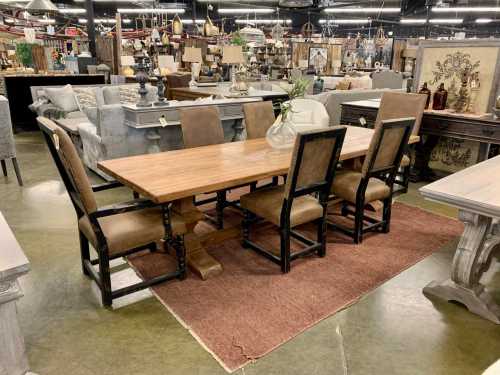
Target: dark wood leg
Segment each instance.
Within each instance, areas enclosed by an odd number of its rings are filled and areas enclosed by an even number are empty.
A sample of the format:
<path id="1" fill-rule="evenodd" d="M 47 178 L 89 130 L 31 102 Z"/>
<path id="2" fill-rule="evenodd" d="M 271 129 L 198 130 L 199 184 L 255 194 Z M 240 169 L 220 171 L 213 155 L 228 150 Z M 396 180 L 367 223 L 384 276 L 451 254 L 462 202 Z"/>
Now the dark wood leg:
<path id="1" fill-rule="evenodd" d="M 85 236 L 80 230 L 79 232 L 79 238 L 81 255 L 82 267 L 82 271 L 84 275 L 89 276 L 89 273 L 85 266 L 85 260 L 91 261 L 90 260 L 89 243 L 87 238 Z"/>
<path id="2" fill-rule="evenodd" d="M 279 176 L 273 176 L 272 180 L 272 184 L 273 186 L 277 186 L 279 182 Z"/>
<path id="3" fill-rule="evenodd" d="M 363 228 L 364 206 L 364 200 L 360 202 L 357 202 L 356 206 L 355 219 L 354 227 L 354 231 L 353 235 L 355 244 L 358 244 L 362 242 Z"/>
<path id="4" fill-rule="evenodd" d="M 109 308 L 112 304 L 112 294 L 111 281 L 110 270 L 109 257 L 107 247 L 105 247 L 99 251 L 99 274 L 101 283 L 102 305 Z"/>
<path id="5" fill-rule="evenodd" d="M 183 280 L 187 277 L 186 266 L 186 251 L 184 243 L 184 238 L 180 236 L 178 236 L 175 241 L 175 248 L 178 265 L 177 263 L 179 274 L 178 280 Z"/>
<path id="6" fill-rule="evenodd" d="M 20 171 L 17 160 L 16 158 L 12 158 L 12 161 L 16 175 L 18 182 L 19 186 L 23 186 L 23 183 Z"/>
<path id="7" fill-rule="evenodd" d="M 290 270 L 290 229 L 288 225 L 283 226 L 285 227 L 280 228 L 280 248 L 281 268 L 282 273 L 288 273 Z"/>
<path id="8" fill-rule="evenodd" d="M 382 219 L 384 223 L 382 227 L 383 234 L 384 233 L 389 233 L 390 229 L 391 212 L 392 208 L 392 198 L 388 198 L 384 200 L 383 214 L 383 218 Z"/>
<path id="9" fill-rule="evenodd" d="M 249 240 L 250 233 L 251 217 L 250 213 L 248 210 L 244 210 L 244 217 L 242 223 L 242 245 L 244 248 L 248 248 L 248 244 L 245 242 Z"/>
<path id="10" fill-rule="evenodd" d="M 413 166 L 411 175 L 410 180 L 413 182 L 417 182 L 425 180 L 430 178 L 433 174 L 428 164 L 429 164 L 432 152 L 435 147 L 439 141 L 440 136 L 431 135 L 427 135 L 425 141 L 421 140 L 415 147 L 415 161 Z"/>
<path id="11" fill-rule="evenodd" d="M 5 160 L 0 160 L 0 161 L 2 167 L 3 175 L 6 176 L 7 176 L 7 171 L 6 164 Z"/>
<path id="12" fill-rule="evenodd" d="M 216 225 L 219 230 L 223 229 L 223 211 L 226 205 L 227 198 L 226 197 L 226 191 L 220 191 L 218 192 L 217 193 L 216 214 Z"/>
<path id="13" fill-rule="evenodd" d="M 317 242 L 321 244 L 321 248 L 318 251 L 318 256 L 323 257 L 326 255 L 326 239 L 327 227 L 326 216 L 325 216 L 318 220 L 317 225 Z"/>

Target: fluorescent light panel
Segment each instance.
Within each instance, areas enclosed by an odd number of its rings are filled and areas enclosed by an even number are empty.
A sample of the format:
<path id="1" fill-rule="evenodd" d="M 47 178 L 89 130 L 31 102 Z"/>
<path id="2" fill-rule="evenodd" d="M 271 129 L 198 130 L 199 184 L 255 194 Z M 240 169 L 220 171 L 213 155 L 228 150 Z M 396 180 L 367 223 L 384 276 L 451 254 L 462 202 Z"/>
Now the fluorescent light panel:
<path id="1" fill-rule="evenodd" d="M 427 19 L 423 18 L 419 19 L 420 18 L 402 18 L 400 21 L 401 24 L 425 24 L 427 23 Z"/>
<path id="2" fill-rule="evenodd" d="M 432 7 L 432 12 L 439 13 L 447 13 L 468 12 L 500 12 L 500 7 Z"/>
<path id="3" fill-rule="evenodd" d="M 437 18 L 433 19 L 430 19 L 429 22 L 435 24 L 459 24 L 463 23 L 463 19 L 457 19 L 445 18 L 443 19 Z"/>
<path id="4" fill-rule="evenodd" d="M 319 22 L 321 24 L 335 24 L 339 25 L 356 24 L 367 24 L 371 21 L 368 19 L 338 19 L 332 20 L 320 19 Z"/>
<path id="5" fill-rule="evenodd" d="M 382 8 L 326 8 L 323 10 L 327 13 L 397 13 L 401 12 L 401 8 L 393 7 L 386 7 Z"/>
<path id="6" fill-rule="evenodd" d="M 116 23 L 116 19 L 110 18 L 95 18 L 94 21 L 96 23 L 103 23 L 112 24 Z M 79 18 L 78 21 L 78 23 L 85 24 L 87 23 L 87 19 L 85 18 Z M 122 23 L 128 24 L 132 22 L 132 20 L 130 19 L 122 19 Z"/>
<path id="7" fill-rule="evenodd" d="M 51 19 L 41 18 L 36 21 L 42 23 L 47 24 L 55 24 L 55 19 Z"/>
<path id="8" fill-rule="evenodd" d="M 493 22 L 493 19 L 489 18 L 479 18 L 475 20 L 476 23 L 481 24 L 487 24 Z"/>
<path id="9" fill-rule="evenodd" d="M 273 13 L 276 11 L 274 9 L 258 8 L 252 8 L 254 9 L 246 8 L 219 8 L 217 13 L 224 14 L 249 14 L 247 13 L 256 14 L 268 14 Z"/>
<path id="10" fill-rule="evenodd" d="M 260 19 L 250 19 L 248 20 L 238 19 L 234 21 L 236 22 L 234 23 L 241 24 L 275 24 L 280 23 L 291 24 L 293 20 L 289 19 L 284 20 Z"/>
<path id="11" fill-rule="evenodd" d="M 193 20 L 191 19 L 181 19 L 182 23 L 185 24 L 193 24 Z M 196 19 L 195 22 L 197 24 L 204 24 L 205 22 L 205 20 L 203 19 Z"/>
<path id="12" fill-rule="evenodd" d="M 86 13 L 86 10 L 83 8 L 59 8 L 59 13 L 66 14 L 82 14 Z"/>
<path id="13" fill-rule="evenodd" d="M 116 10 L 120 13 L 125 14 L 147 14 L 151 13 L 162 14 L 181 14 L 185 13 L 185 9 L 179 8 L 119 8 Z"/>

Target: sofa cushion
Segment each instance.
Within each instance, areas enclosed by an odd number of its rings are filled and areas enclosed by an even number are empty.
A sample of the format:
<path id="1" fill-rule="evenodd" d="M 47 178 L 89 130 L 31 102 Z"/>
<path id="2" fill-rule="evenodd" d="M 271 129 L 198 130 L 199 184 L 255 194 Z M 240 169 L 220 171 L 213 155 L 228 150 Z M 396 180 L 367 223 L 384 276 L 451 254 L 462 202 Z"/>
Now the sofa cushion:
<path id="1" fill-rule="evenodd" d="M 69 112 L 78 111 L 79 107 L 76 99 L 74 90 L 70 84 L 60 88 L 53 87 L 55 88 L 49 87 L 45 88 L 45 92 L 47 97 L 50 101 L 52 103 L 65 112 Z"/>
<path id="2" fill-rule="evenodd" d="M 84 111 L 87 107 L 99 107 L 104 104 L 104 100 L 102 96 L 102 92 L 100 88 L 96 87 L 82 87 L 74 86 L 73 88 L 80 111 Z"/>

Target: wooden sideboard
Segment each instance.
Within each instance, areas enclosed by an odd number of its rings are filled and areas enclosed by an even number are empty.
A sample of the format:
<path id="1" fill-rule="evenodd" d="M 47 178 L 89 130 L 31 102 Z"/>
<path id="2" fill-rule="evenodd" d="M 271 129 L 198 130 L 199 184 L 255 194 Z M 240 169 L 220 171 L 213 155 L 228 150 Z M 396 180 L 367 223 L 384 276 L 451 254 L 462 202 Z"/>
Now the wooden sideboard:
<path id="1" fill-rule="evenodd" d="M 468 114 L 456 114 L 444 111 L 425 110 L 420 130 L 420 135 L 426 136 L 416 148 L 416 157 L 412 179 L 414 181 L 424 179 L 429 163 L 432 150 L 437 144 L 440 137 L 447 137 L 478 142 L 480 143 L 480 148 L 477 163 L 488 159 L 491 144 L 500 144 L 500 122 L 491 115 L 480 116 Z M 342 108 L 341 123 L 348 125 L 361 126 L 373 128 L 376 120 L 378 110 L 380 103 L 380 99 L 372 99 L 342 103 Z"/>

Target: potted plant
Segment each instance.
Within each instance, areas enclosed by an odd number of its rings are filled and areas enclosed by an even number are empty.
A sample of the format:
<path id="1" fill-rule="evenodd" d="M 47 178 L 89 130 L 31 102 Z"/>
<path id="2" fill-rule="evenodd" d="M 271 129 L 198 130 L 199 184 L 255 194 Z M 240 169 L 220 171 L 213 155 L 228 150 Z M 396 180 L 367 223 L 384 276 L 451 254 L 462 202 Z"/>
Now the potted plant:
<path id="1" fill-rule="evenodd" d="M 299 79 L 295 80 L 291 89 L 286 90 L 290 100 L 280 104 L 280 113 L 273 125 L 268 130 L 266 134 L 266 140 L 271 146 L 271 147 L 280 149 L 293 147 L 297 133 L 296 129 L 290 120 L 290 114 L 293 113 L 293 108 L 292 101 L 297 98 L 303 97 L 307 89 L 311 82 L 300 77 Z"/>

